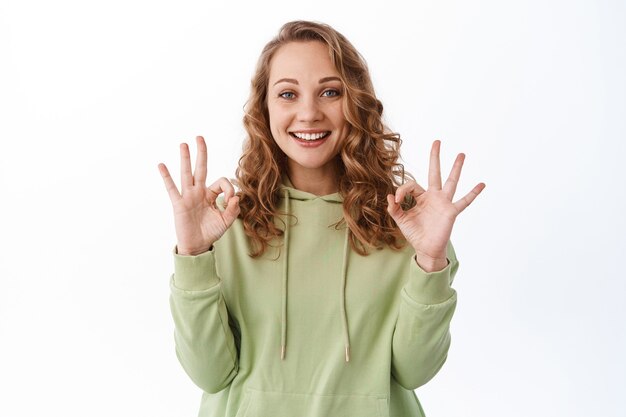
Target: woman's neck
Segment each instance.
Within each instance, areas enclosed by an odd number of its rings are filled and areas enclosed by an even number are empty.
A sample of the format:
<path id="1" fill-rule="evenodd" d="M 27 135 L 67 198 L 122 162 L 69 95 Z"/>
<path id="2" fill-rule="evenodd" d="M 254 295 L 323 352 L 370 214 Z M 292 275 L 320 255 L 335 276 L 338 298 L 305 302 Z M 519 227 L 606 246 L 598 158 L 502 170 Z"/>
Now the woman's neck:
<path id="1" fill-rule="evenodd" d="M 288 175 L 291 182 L 296 189 L 320 196 L 332 194 L 338 192 L 338 185 L 336 167 L 333 166 L 329 167 L 324 167 L 324 169 L 308 169 L 301 167 L 290 167 Z"/>

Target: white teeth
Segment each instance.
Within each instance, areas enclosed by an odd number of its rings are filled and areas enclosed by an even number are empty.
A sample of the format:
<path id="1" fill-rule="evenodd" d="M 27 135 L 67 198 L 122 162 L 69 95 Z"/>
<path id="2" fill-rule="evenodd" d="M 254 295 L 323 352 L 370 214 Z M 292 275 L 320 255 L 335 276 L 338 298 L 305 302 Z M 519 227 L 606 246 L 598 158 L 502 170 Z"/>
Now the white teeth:
<path id="1" fill-rule="evenodd" d="M 300 139 L 309 140 L 317 140 L 322 138 L 328 135 L 329 133 L 330 132 L 316 133 L 313 134 L 305 133 L 292 132 L 293 135 Z"/>

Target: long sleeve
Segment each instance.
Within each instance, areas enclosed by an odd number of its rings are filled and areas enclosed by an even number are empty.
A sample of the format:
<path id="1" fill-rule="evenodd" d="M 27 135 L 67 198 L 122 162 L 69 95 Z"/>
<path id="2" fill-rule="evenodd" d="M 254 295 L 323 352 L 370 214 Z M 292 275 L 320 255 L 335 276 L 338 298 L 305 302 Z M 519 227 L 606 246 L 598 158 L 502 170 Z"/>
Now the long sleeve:
<path id="1" fill-rule="evenodd" d="M 215 268 L 215 256 L 214 249 L 197 256 L 182 256 L 175 254 L 175 271 L 170 282 L 170 305 L 175 327 L 175 343 L 177 357 L 186 372 L 196 385 L 207 393 L 216 393 L 227 387 L 238 372 L 238 355 L 234 336 L 229 324 L 228 312 L 220 289 L 221 283 Z"/>
<path id="2" fill-rule="evenodd" d="M 449 330 L 457 300 L 456 291 L 450 287 L 458 268 L 458 264 L 453 247 L 448 244 L 448 265 L 441 271 L 427 273 L 420 268 L 413 257 L 411 262 L 409 279 L 401 291 L 401 300 L 392 342 L 392 373 L 398 383 L 406 389 L 412 390 L 428 382 L 439 370 L 446 360 L 451 338 Z"/>

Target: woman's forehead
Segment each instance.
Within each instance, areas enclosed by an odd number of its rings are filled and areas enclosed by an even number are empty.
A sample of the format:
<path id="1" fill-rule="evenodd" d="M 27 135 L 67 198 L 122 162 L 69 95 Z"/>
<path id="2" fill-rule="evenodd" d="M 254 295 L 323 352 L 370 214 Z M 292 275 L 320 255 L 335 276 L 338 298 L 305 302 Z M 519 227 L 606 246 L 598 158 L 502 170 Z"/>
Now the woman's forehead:
<path id="1" fill-rule="evenodd" d="M 279 48 L 274 55 L 270 63 L 269 81 L 270 85 L 274 85 L 277 81 L 284 79 L 300 82 L 318 82 L 322 80 L 325 82 L 332 81 L 332 77 L 339 79 L 339 74 L 330 57 L 328 46 L 323 43 L 316 41 L 310 41 L 308 42 L 291 42 L 284 45 Z"/>

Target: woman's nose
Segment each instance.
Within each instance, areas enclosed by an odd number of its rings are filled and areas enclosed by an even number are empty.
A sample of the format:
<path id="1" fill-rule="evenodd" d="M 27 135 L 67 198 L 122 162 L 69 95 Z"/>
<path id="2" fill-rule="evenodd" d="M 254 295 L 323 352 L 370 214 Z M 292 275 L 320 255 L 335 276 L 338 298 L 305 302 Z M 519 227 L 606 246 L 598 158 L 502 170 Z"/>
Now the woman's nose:
<path id="1" fill-rule="evenodd" d="M 321 120 L 323 117 L 323 113 L 318 102 L 315 97 L 305 97 L 300 100 L 300 105 L 298 109 L 298 120 L 302 122 L 311 122 Z"/>

